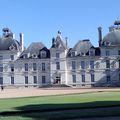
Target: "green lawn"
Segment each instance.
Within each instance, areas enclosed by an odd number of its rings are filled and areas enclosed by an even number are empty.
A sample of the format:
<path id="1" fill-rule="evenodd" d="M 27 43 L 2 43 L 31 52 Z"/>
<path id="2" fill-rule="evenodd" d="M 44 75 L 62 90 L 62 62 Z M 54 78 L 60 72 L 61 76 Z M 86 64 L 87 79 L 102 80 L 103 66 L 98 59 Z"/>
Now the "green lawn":
<path id="1" fill-rule="evenodd" d="M 68 95 L 53 96 L 39 97 L 20 98 L 8 99 L 0 99 L 0 112 L 23 111 L 29 111 L 26 113 L 22 113 L 18 114 L 18 113 L 14 116 L 15 115 L 8 116 L 10 115 L 4 116 L 0 116 L 0 120 L 30 120 L 34 119 L 45 120 L 55 120 L 59 119 L 59 120 L 63 119 L 74 118 L 82 116 L 82 117 L 87 116 L 99 116 L 104 115 L 102 116 L 111 115 L 120 115 L 120 110 L 115 109 L 105 110 L 96 110 L 95 108 L 105 107 L 116 106 L 120 106 L 120 92 L 97 92 L 95 93 L 76 94 Z M 89 108 L 93 108 L 92 110 Z"/>

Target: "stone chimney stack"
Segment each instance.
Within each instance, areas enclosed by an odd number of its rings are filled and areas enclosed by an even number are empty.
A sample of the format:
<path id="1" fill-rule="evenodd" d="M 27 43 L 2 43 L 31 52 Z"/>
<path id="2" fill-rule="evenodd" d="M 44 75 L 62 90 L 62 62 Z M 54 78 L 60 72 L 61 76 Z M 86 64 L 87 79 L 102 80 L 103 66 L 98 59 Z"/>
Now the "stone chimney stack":
<path id="1" fill-rule="evenodd" d="M 102 27 L 98 27 L 98 33 L 99 43 L 99 47 L 101 47 L 102 37 Z"/>
<path id="2" fill-rule="evenodd" d="M 67 46 L 68 48 L 68 37 L 65 37 L 66 48 Z"/>
<path id="3" fill-rule="evenodd" d="M 13 33 L 13 39 L 15 39 L 15 33 Z"/>
<path id="4" fill-rule="evenodd" d="M 24 48 L 24 34 L 22 33 L 20 33 L 20 43 L 21 49 L 23 52 Z"/>

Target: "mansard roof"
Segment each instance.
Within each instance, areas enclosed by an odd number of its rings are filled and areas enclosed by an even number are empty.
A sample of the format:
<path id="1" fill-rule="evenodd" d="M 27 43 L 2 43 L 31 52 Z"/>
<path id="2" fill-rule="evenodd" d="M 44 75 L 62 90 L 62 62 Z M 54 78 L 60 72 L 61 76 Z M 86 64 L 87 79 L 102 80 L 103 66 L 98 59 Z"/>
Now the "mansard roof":
<path id="1" fill-rule="evenodd" d="M 74 51 L 77 51 L 78 55 L 80 53 L 86 54 L 93 45 L 91 43 L 89 39 L 84 39 L 86 40 L 79 40 L 75 46 L 73 48 Z"/>
<path id="2" fill-rule="evenodd" d="M 42 42 L 34 42 L 32 43 L 31 43 L 29 47 L 25 50 L 24 50 L 20 56 L 22 58 L 24 54 L 29 54 L 29 58 L 30 57 L 34 55 L 38 56 L 37 57 L 41 56 L 39 55 L 41 50 L 44 50 L 48 52 L 47 55 L 49 58 L 49 51 Z"/>

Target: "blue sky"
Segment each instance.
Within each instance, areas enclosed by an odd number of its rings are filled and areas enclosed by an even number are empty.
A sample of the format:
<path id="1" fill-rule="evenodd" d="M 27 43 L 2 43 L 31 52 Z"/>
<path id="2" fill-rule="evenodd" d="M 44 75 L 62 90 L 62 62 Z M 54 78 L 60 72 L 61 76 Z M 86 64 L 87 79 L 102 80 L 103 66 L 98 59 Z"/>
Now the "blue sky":
<path id="1" fill-rule="evenodd" d="M 118 17 L 120 18 L 120 0 L 0 0 L 0 30 L 4 27 L 8 27 L 16 34 L 16 38 L 19 39 L 19 33 L 22 32 L 24 33 L 24 39 L 26 48 L 31 42 L 36 42 L 40 41 L 44 43 L 50 49 L 52 38 L 56 36 L 59 29 L 62 33 L 63 37 L 68 37 L 68 41 L 69 47 L 73 47 L 77 42 L 78 40 L 87 39 L 89 38 L 94 46 L 98 46 L 98 33 L 97 28 L 102 25 L 103 31 L 103 37 L 108 31 L 108 27 L 111 26 Z M 2 36 L 2 31 L 0 32 Z"/>

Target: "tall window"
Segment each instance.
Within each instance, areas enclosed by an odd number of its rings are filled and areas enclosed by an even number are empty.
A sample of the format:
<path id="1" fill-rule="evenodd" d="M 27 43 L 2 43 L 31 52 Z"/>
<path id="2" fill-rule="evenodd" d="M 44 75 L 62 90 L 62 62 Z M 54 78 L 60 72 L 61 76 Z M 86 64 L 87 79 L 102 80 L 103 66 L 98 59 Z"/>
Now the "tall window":
<path id="1" fill-rule="evenodd" d="M 120 60 L 118 61 L 119 63 L 119 69 L 120 67 Z"/>
<path id="2" fill-rule="evenodd" d="M 120 80 L 120 72 L 119 74 L 119 82 Z"/>
<path id="3" fill-rule="evenodd" d="M 25 76 L 25 84 L 28 84 L 28 76 Z"/>
<path id="4" fill-rule="evenodd" d="M 72 61 L 72 69 L 75 70 L 76 68 L 76 62 L 74 61 Z"/>
<path id="5" fill-rule="evenodd" d="M 14 77 L 11 77 L 11 84 L 14 84 Z"/>
<path id="6" fill-rule="evenodd" d="M 37 84 L 37 76 L 33 76 L 33 83 L 36 84 Z"/>
<path id="7" fill-rule="evenodd" d="M 82 77 L 82 82 L 85 82 L 85 75 L 84 74 L 80 77 Z"/>
<path id="8" fill-rule="evenodd" d="M 93 69 L 94 69 L 94 61 L 90 61 L 90 68 Z"/>
<path id="9" fill-rule="evenodd" d="M 85 61 L 81 61 L 81 69 L 85 69 Z"/>
<path id="10" fill-rule="evenodd" d="M 0 77 L 0 85 L 3 85 L 3 77 Z"/>
<path id="11" fill-rule="evenodd" d="M 37 64 L 35 63 L 33 63 L 33 71 L 36 71 L 37 69 Z"/>
<path id="12" fill-rule="evenodd" d="M 95 78 L 94 74 L 91 74 L 91 82 L 95 82 Z"/>
<path id="13" fill-rule="evenodd" d="M 42 71 L 45 71 L 45 63 L 42 63 Z"/>
<path id="14" fill-rule="evenodd" d="M 120 55 L 120 50 L 118 50 L 118 55 Z"/>
<path id="15" fill-rule="evenodd" d="M 106 78 L 107 82 L 109 82 L 111 80 L 110 75 L 107 75 Z"/>
<path id="16" fill-rule="evenodd" d="M 25 70 L 26 71 L 28 71 L 28 63 L 26 63 L 24 64 Z"/>
<path id="17" fill-rule="evenodd" d="M 56 58 L 60 58 L 60 53 L 56 53 Z"/>
<path id="18" fill-rule="evenodd" d="M 110 51 L 108 50 L 106 50 L 106 56 L 110 56 Z"/>
<path id="19" fill-rule="evenodd" d="M 0 60 L 3 60 L 3 56 L 0 56 Z"/>
<path id="20" fill-rule="evenodd" d="M 60 62 L 56 62 L 56 70 L 60 70 Z"/>
<path id="21" fill-rule="evenodd" d="M 3 64 L 0 64 L 0 72 L 3 72 Z"/>
<path id="22" fill-rule="evenodd" d="M 42 76 L 42 83 L 45 84 L 46 82 L 46 76 Z"/>
<path id="23" fill-rule="evenodd" d="M 11 60 L 14 60 L 14 55 L 10 55 Z"/>
<path id="24" fill-rule="evenodd" d="M 110 60 L 106 60 L 106 68 L 110 68 Z"/>
<path id="25" fill-rule="evenodd" d="M 76 75 L 72 75 L 73 83 L 76 83 Z"/>
<path id="26" fill-rule="evenodd" d="M 14 66 L 15 65 L 11 64 L 11 72 L 14 72 Z"/>

